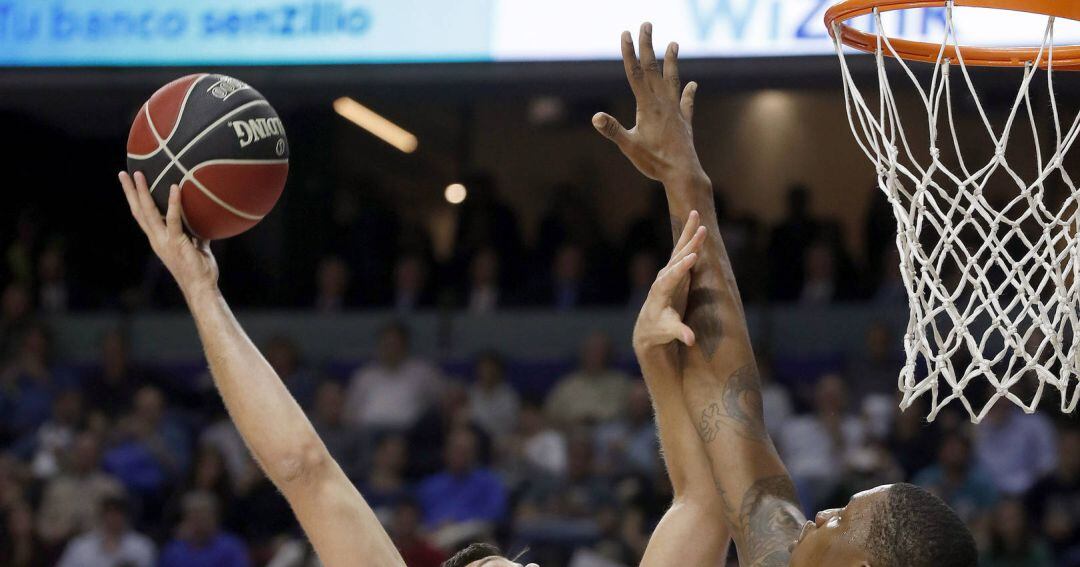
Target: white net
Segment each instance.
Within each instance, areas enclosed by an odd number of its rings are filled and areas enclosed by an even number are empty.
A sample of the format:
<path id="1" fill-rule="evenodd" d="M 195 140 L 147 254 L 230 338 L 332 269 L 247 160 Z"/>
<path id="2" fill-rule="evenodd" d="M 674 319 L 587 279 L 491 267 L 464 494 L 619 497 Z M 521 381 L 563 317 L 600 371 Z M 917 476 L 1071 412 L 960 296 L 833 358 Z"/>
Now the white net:
<path id="1" fill-rule="evenodd" d="M 842 71 L 848 119 L 858 144 L 875 166 L 880 190 L 886 194 L 898 225 L 897 244 L 903 281 L 909 298 L 910 316 L 904 342 L 906 361 L 898 381 L 904 410 L 921 398 L 927 401 L 930 421 L 948 404 L 960 404 L 977 424 L 1002 397 L 1033 413 L 1043 397 L 1055 399 L 1065 413 L 1077 407 L 1080 346 L 1080 294 L 1078 273 L 1080 193 L 1063 164 L 1080 131 L 1080 114 L 1063 130 L 1054 89 L 1054 18 L 1048 18 L 1039 55 L 1024 67 L 1018 95 L 1006 97 L 999 117 L 986 111 L 963 58 L 953 21 L 953 5 L 946 5 L 946 32 L 935 64 L 912 63 L 900 57 L 884 33 L 877 36 L 876 81 L 866 89 L 878 91 L 869 104 L 856 83 L 837 28 L 833 30 Z M 919 134 L 907 134 L 901 119 L 902 107 L 891 82 L 895 74 L 901 84 L 913 83 L 915 95 L 926 111 L 907 127 Z M 965 112 L 975 129 L 957 132 Z M 872 14 L 876 30 L 887 29 L 877 11 Z M 1036 85 L 1049 102 L 1033 102 Z M 974 147 L 985 147 L 984 155 L 975 155 Z"/>

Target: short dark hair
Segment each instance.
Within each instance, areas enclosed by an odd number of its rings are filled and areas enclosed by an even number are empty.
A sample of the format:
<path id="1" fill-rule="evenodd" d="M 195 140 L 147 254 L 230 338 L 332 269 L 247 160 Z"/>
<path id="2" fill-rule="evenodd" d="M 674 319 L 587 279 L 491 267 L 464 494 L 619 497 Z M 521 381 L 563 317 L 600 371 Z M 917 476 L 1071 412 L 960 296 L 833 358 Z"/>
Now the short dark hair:
<path id="1" fill-rule="evenodd" d="M 469 545 L 455 554 L 443 563 L 441 567 L 464 567 L 475 561 L 489 557 L 500 556 L 502 554 L 499 548 L 493 545 L 485 543 L 474 543 Z"/>
<path id="2" fill-rule="evenodd" d="M 922 488 L 901 482 L 890 487 L 886 502 L 875 511 L 867 538 L 866 546 L 875 567 L 977 567 L 977 552 L 974 538 L 961 519 L 939 498 Z"/>

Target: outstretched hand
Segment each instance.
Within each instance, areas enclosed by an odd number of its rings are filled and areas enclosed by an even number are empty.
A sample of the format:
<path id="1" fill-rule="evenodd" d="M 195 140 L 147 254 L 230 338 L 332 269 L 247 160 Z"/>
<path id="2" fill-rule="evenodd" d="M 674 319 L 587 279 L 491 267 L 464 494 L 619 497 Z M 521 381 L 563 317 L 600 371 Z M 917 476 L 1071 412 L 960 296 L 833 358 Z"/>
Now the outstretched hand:
<path id="1" fill-rule="evenodd" d="M 621 46 L 626 75 L 636 100 L 636 124 L 628 131 L 613 117 L 603 112 L 595 114 L 591 122 L 601 134 L 615 142 L 641 173 L 653 180 L 666 182 L 685 176 L 696 176 L 702 170 L 693 144 L 692 119 L 697 84 L 691 81 L 683 88 L 678 70 L 678 44 L 673 42 L 668 45 L 662 68 L 655 55 L 652 43 L 652 25 L 647 22 L 641 25 L 639 34 L 640 60 L 636 55 L 630 32 L 623 31 Z"/>
<path id="2" fill-rule="evenodd" d="M 707 232 L 697 211 L 692 211 L 668 263 L 659 273 L 649 292 L 635 324 L 633 339 L 634 348 L 640 356 L 652 349 L 666 346 L 676 341 L 692 347 L 695 342 L 695 333 L 683 320 L 690 283 L 691 269 L 696 262 Z"/>
<path id="3" fill-rule="evenodd" d="M 215 259 L 210 250 L 208 241 L 196 239 L 184 232 L 179 187 L 173 184 L 170 189 L 167 213 L 163 219 L 147 187 L 145 176 L 140 172 L 136 172 L 133 177 L 125 172 L 120 172 L 119 179 L 132 214 L 139 226 L 147 237 L 152 249 L 171 273 L 186 296 L 198 291 L 213 289 L 217 286 L 218 268 Z"/>

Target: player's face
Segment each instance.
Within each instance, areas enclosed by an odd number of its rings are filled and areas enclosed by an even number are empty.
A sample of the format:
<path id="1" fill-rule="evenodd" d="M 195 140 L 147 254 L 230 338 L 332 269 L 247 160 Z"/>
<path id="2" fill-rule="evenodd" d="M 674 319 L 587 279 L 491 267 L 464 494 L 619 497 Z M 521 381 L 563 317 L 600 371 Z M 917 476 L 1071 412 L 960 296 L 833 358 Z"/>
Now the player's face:
<path id="1" fill-rule="evenodd" d="M 523 565 L 509 560 L 503 557 L 488 557 L 471 563 L 465 567 L 539 567 L 536 563 L 531 563 L 523 566 Z"/>
<path id="2" fill-rule="evenodd" d="M 818 513 L 813 521 L 807 521 L 793 545 L 790 563 L 790 567 L 805 567 L 834 566 L 841 567 L 869 565 L 866 555 L 862 548 L 868 529 L 877 506 L 885 498 L 891 485 L 884 485 L 855 495 L 844 508 L 827 510 Z"/>

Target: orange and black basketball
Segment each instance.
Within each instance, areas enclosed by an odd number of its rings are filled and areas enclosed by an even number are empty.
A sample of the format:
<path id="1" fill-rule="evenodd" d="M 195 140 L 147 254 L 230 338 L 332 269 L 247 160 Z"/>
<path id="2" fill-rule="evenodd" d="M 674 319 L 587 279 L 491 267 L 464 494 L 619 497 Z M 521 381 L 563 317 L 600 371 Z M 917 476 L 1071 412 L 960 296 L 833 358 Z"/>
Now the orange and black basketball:
<path id="1" fill-rule="evenodd" d="M 185 226 L 190 233 L 203 239 L 220 239 L 240 234 L 258 223 L 273 207 L 282 192 L 288 172 L 289 148 L 283 125 L 273 107 L 252 87 L 234 78 L 215 74 L 194 74 L 174 80 L 154 93 L 138 112 L 131 129 L 127 144 L 128 167 L 131 172 L 142 171 L 155 201 L 163 213 L 167 207 L 169 187 L 174 184 L 180 185 Z"/>

